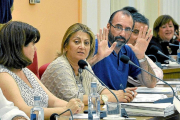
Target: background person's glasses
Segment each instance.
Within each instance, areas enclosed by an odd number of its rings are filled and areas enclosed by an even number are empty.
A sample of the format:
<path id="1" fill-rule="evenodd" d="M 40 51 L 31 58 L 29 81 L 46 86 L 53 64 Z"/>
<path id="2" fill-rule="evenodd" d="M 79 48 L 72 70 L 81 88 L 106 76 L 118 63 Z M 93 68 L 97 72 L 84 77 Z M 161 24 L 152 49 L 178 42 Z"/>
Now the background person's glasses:
<path id="1" fill-rule="evenodd" d="M 110 21 L 110 25 L 113 26 L 116 31 L 121 32 L 124 30 L 126 34 L 130 35 L 133 31 L 131 28 L 127 28 L 123 29 L 124 28 L 120 25 L 116 25 L 114 26 Z"/>

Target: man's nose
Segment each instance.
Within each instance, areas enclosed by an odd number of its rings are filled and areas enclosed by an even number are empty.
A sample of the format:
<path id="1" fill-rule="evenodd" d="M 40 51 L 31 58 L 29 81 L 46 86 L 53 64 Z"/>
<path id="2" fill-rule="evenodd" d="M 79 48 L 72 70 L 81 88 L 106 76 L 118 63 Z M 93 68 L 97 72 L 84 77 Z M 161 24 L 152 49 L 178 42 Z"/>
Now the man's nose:
<path id="1" fill-rule="evenodd" d="M 126 36 L 125 29 L 122 29 L 119 34 L 119 36 L 123 36 L 124 38 L 125 34 Z"/>

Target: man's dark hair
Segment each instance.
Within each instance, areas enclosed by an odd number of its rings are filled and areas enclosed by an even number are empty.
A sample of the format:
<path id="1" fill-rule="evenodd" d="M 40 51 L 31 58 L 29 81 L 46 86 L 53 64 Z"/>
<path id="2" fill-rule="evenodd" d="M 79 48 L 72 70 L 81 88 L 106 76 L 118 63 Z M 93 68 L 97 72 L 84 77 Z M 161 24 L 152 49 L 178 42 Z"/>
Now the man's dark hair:
<path id="1" fill-rule="evenodd" d="M 40 38 L 40 34 L 38 30 L 32 26 L 26 23 L 21 22 L 17 21 L 11 21 L 4 25 L 0 31 L 0 64 L 1 64 L 9 68 L 12 68 L 21 69 L 31 64 L 33 62 L 23 54 L 23 47 L 27 47 L 30 42 L 36 43 L 38 42 Z"/>
<path id="2" fill-rule="evenodd" d="M 132 15 L 131 14 L 130 12 L 126 10 L 121 9 L 119 10 L 118 10 L 112 13 L 110 17 L 108 22 L 111 23 L 112 23 L 112 21 L 116 13 L 121 12 L 122 12 L 122 14 L 126 15 L 132 18 L 133 19 Z M 134 26 L 134 20 L 133 20 L 133 23 L 132 30 Z"/>
<path id="3" fill-rule="evenodd" d="M 136 13 L 139 11 L 135 8 L 130 6 L 127 6 L 121 9 L 126 10 L 130 12 L 131 14 Z"/>

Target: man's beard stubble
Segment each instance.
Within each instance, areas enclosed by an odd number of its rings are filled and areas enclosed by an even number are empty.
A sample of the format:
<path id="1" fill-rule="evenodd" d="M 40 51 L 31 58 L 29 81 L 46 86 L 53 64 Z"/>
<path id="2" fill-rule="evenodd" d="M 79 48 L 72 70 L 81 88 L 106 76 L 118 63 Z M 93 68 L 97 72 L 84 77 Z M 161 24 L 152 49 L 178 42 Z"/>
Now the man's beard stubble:
<path id="1" fill-rule="evenodd" d="M 124 37 L 120 36 L 118 36 L 114 37 L 111 32 L 109 29 L 109 31 L 108 38 L 111 44 L 114 44 L 112 43 L 117 42 L 116 47 L 120 49 L 123 47 L 121 46 L 124 46 L 128 41 L 130 37 L 129 37 L 127 41 Z M 120 39 L 124 41 L 122 41 L 118 40 Z"/>

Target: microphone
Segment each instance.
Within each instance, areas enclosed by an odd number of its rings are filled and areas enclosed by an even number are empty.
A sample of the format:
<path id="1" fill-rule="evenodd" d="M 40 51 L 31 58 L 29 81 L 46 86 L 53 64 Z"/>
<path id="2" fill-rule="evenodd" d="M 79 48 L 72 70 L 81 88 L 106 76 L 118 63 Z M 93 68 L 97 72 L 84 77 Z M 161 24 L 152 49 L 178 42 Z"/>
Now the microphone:
<path id="1" fill-rule="evenodd" d="M 156 62 L 155 63 L 158 67 L 162 69 L 162 66 L 160 62 L 159 63 L 155 55 L 146 55 L 149 57 L 154 57 Z"/>
<path id="2" fill-rule="evenodd" d="M 127 64 L 128 63 L 140 69 L 154 77 L 163 82 L 171 88 L 173 93 L 173 97 L 172 97 L 170 98 L 161 99 L 157 101 L 153 102 L 156 103 L 162 103 L 171 102 L 173 105 L 173 98 L 174 96 L 175 97 L 180 101 L 178 97 L 176 96 L 173 88 L 171 87 L 173 86 L 171 86 L 165 81 L 159 78 L 145 70 L 132 62 L 128 56 L 124 55 L 122 55 L 120 59 L 123 63 Z"/>
<path id="3" fill-rule="evenodd" d="M 80 60 L 79 59 L 78 64 L 81 69 L 85 69 L 91 73 L 97 80 L 98 78 L 98 81 L 102 84 L 113 94 L 117 101 L 118 104 L 119 102 L 119 101 L 117 97 L 114 93 L 115 92 L 113 92 L 100 80 L 96 75 L 91 72 L 87 66 L 88 66 L 87 62 L 83 60 Z"/>
<path id="4" fill-rule="evenodd" d="M 180 63 L 173 59 L 169 57 L 160 51 L 158 49 L 156 46 L 152 45 L 150 48 L 153 53 L 156 53 L 165 57 L 169 59 L 173 62 L 177 62 L 176 63 L 180 64 Z"/>
<path id="5" fill-rule="evenodd" d="M 56 120 L 56 117 L 61 115 L 68 111 L 70 111 L 70 112 L 72 119 L 73 120 L 74 120 L 73 117 L 73 115 L 71 109 L 68 109 L 58 115 L 57 113 L 54 113 L 50 116 L 50 120 Z"/>
<path id="6" fill-rule="evenodd" d="M 83 60 L 79 60 L 78 63 L 79 67 L 83 69 L 85 69 L 91 73 L 96 79 L 110 91 L 114 96 L 117 102 L 117 110 L 119 110 L 119 101 L 117 97 L 114 92 L 109 89 L 96 75 L 91 72 L 87 66 L 88 66 L 87 62 Z M 121 110 L 122 113 L 123 111 L 125 112 L 120 114 L 124 115 L 122 116 L 128 118 L 128 116 L 125 111 L 126 110 Z"/>

